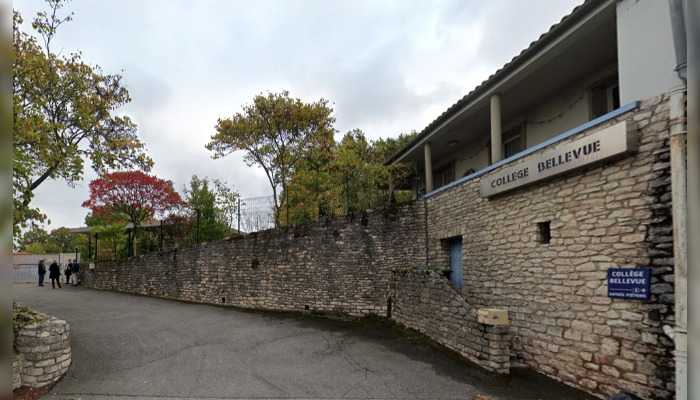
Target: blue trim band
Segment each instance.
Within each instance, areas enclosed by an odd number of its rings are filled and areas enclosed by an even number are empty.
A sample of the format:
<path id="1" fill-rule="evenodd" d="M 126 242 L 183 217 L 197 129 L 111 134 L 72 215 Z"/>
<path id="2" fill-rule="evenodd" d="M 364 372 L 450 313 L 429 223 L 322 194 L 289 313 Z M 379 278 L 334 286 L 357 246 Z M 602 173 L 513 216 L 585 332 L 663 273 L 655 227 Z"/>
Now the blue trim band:
<path id="1" fill-rule="evenodd" d="M 634 109 L 639 106 L 639 102 L 635 101 L 572 129 L 537 145 L 527 149 L 515 155 L 500 161 L 476 172 L 430 192 L 422 196 L 425 198 L 432 196 L 442 191 L 484 174 L 511 162 L 529 155 L 537 151 L 602 123 L 608 121 Z"/>

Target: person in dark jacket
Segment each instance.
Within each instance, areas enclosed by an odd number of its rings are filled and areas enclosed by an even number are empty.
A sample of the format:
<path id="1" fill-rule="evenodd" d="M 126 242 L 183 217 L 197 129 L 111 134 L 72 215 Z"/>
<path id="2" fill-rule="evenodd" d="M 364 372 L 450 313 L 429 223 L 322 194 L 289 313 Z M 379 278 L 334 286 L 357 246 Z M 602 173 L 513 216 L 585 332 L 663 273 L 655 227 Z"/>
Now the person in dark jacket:
<path id="1" fill-rule="evenodd" d="M 61 288 L 60 279 L 60 268 L 56 260 L 53 260 L 53 261 L 49 268 L 49 277 L 51 280 L 52 286 L 55 290 L 55 283 L 58 283 L 58 287 Z"/>
<path id="2" fill-rule="evenodd" d="M 79 277 L 79 264 L 76 259 L 76 262 L 72 264 L 71 273 L 73 285 L 78 285 L 79 283 L 78 279 Z"/>
<path id="3" fill-rule="evenodd" d="M 39 285 L 37 286 L 43 287 L 44 278 L 47 271 L 46 267 L 45 266 L 44 260 L 43 259 L 39 261 L 38 267 L 39 281 Z"/>
<path id="4" fill-rule="evenodd" d="M 70 279 L 72 271 L 73 263 L 72 264 L 72 259 L 69 259 L 65 269 L 64 272 L 66 279 L 65 283 L 68 284 L 69 284 Z"/>

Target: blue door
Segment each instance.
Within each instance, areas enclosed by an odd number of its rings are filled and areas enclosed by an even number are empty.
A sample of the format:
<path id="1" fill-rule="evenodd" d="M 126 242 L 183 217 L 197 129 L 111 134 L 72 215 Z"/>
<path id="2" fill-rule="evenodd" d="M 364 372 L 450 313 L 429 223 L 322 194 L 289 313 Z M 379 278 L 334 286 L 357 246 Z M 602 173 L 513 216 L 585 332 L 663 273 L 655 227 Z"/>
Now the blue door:
<path id="1" fill-rule="evenodd" d="M 452 270 L 451 278 L 454 283 L 460 288 L 462 288 L 462 237 L 454 239 L 450 243 L 450 266 Z"/>

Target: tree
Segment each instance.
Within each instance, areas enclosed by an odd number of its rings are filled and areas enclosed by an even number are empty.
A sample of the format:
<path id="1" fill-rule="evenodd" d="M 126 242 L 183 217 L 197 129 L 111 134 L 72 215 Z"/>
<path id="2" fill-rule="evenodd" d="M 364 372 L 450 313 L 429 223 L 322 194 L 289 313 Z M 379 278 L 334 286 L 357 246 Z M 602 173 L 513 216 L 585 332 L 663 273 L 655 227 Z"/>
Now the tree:
<path id="1" fill-rule="evenodd" d="M 201 179 L 193 175 L 189 184 L 189 188 L 185 187 L 185 199 L 187 206 L 193 214 L 197 216 L 199 223 L 199 241 L 206 241 L 224 238 L 228 235 L 228 224 L 226 223 L 225 216 L 217 206 L 217 198 L 216 193 L 209 189 L 209 180 L 206 178 Z"/>
<path id="2" fill-rule="evenodd" d="M 91 66 L 82 62 L 80 52 L 64 56 L 53 53 L 51 45 L 59 26 L 72 19 L 72 14 L 62 18 L 57 15 L 62 6 L 62 0 L 46 0 L 51 11 L 38 13 L 31 26 L 43 40 L 43 47 L 35 38 L 20 30 L 23 20 L 17 10 L 13 14 L 13 231 L 16 236 L 29 221 L 44 221 L 46 217 L 38 208 L 30 207 L 34 192 L 47 179 L 64 179 L 69 186 L 82 179 L 85 159 L 90 159 L 94 170 L 100 173 L 117 168 L 138 168 L 148 171 L 153 162 L 145 153 L 145 146 L 137 137 L 136 126 L 128 116 L 113 116 L 114 110 L 131 101 L 128 91 L 122 85 L 120 75 L 104 74 L 98 66 Z"/>
<path id="3" fill-rule="evenodd" d="M 289 198 L 290 223 L 298 222 L 360 209 L 372 208 L 396 201 L 396 189 L 410 187 L 409 177 L 413 175 L 413 167 L 403 164 L 384 165 L 384 161 L 415 137 L 415 132 L 409 135 L 401 134 L 398 138 L 380 139 L 369 142 L 360 129 L 353 129 L 345 134 L 343 138 L 326 152 L 309 152 L 295 170 L 288 186 L 288 192 L 282 195 Z M 410 193 L 403 189 L 399 201 L 411 200 Z"/>
<path id="4" fill-rule="evenodd" d="M 71 233 L 69 228 L 64 227 L 60 227 L 51 231 L 50 236 L 49 242 L 57 248 L 59 252 L 65 252 L 67 253 L 74 252 L 76 247 L 78 246 L 78 235 Z"/>
<path id="5" fill-rule="evenodd" d="M 27 247 L 33 244 L 38 244 L 42 246 L 42 249 L 49 241 L 50 237 L 47 231 L 40 227 L 32 227 L 31 229 L 25 232 L 17 238 L 17 247 L 19 251 L 27 251 Z"/>
<path id="6" fill-rule="evenodd" d="M 35 242 L 30 244 L 22 251 L 33 254 L 46 254 L 46 252 L 45 248 L 41 243 Z"/>
<path id="7" fill-rule="evenodd" d="M 97 247 L 97 251 L 101 252 L 100 259 L 104 259 L 108 255 L 112 257 L 116 260 L 122 258 L 125 253 L 125 238 L 128 238 L 126 231 L 126 223 L 114 223 L 110 224 L 93 226 L 90 233 L 99 238 L 101 245 Z M 87 253 L 90 254 L 91 250 Z"/>
<path id="8" fill-rule="evenodd" d="M 108 173 L 99 178 L 91 181 L 89 185 L 90 193 L 90 198 L 81 205 L 90 209 L 93 215 L 102 218 L 109 223 L 120 222 L 125 218 L 127 222 L 131 222 L 134 227 L 134 234 L 131 238 L 130 246 L 132 245 L 140 224 L 158 216 L 162 216 L 168 211 L 176 207 L 185 205 L 178 193 L 174 190 L 172 181 L 160 179 L 154 176 L 150 176 L 140 171 L 120 172 Z"/>
<path id="9" fill-rule="evenodd" d="M 213 158 L 219 158 L 241 149 L 246 152 L 244 159 L 248 166 L 258 165 L 264 170 L 273 191 L 276 225 L 280 226 L 279 213 L 278 185 L 284 191 L 290 177 L 299 161 L 313 148 L 323 148 L 333 145 L 333 125 L 335 121 L 327 100 L 322 99 L 314 103 L 304 103 L 299 99 L 290 99 L 288 90 L 278 94 L 259 95 L 254 98 L 253 104 L 244 106 L 242 113 L 236 113 L 233 117 L 226 119 L 219 119 L 216 128 L 217 132 L 205 147 L 215 152 Z"/>
<path id="10" fill-rule="evenodd" d="M 217 206 L 225 221 L 230 231 L 234 230 L 233 223 L 233 218 L 237 215 L 239 206 L 238 202 L 240 198 L 240 194 L 228 186 L 227 182 L 214 179 L 213 183 L 214 183 L 216 190 L 216 200 Z"/>
<path id="11" fill-rule="evenodd" d="M 372 145 L 376 161 L 382 163 L 397 153 L 408 144 L 417 136 L 418 132 L 413 129 L 410 134 L 400 133 L 398 137 L 394 138 L 388 138 L 384 139 L 380 138 L 372 143 Z"/>
<path id="12" fill-rule="evenodd" d="M 68 252 L 73 252 L 78 244 L 78 240 L 77 235 L 71 233 L 67 227 L 62 227 L 52 230 L 50 234 L 40 227 L 34 227 L 17 238 L 17 246 L 20 251 L 28 251 L 27 248 L 31 245 L 41 246 L 46 251 L 51 253 Z"/>

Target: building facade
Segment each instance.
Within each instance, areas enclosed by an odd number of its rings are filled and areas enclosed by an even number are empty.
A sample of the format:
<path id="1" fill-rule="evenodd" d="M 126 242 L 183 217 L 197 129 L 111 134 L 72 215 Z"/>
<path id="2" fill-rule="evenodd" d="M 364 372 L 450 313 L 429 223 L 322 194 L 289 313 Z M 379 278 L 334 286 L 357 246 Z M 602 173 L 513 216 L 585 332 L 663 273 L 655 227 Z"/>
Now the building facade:
<path id="1" fill-rule="evenodd" d="M 429 267 L 453 267 L 452 282 L 479 308 L 499 308 L 509 312 L 512 358 L 548 375 L 603 397 L 624 389 L 646 398 L 686 398 L 687 266 L 685 259 L 685 108 L 684 1 L 586 1 L 523 52 L 437 118 L 408 145 L 390 159 L 389 163 L 415 163 L 421 174 L 417 189 L 426 203 Z"/>

